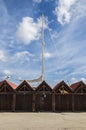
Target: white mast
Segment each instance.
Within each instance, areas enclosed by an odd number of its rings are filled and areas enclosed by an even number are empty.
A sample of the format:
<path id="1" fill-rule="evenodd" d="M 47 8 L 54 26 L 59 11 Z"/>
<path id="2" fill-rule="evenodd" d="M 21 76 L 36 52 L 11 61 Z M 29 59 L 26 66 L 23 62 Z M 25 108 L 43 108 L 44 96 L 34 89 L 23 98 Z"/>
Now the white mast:
<path id="1" fill-rule="evenodd" d="M 44 14 L 42 14 L 42 82 L 44 79 Z"/>
<path id="2" fill-rule="evenodd" d="M 42 74 L 39 78 L 30 80 L 26 80 L 28 82 L 37 82 L 44 81 L 44 15 L 42 13 Z M 25 80 L 20 80 L 20 81 L 24 81 Z"/>

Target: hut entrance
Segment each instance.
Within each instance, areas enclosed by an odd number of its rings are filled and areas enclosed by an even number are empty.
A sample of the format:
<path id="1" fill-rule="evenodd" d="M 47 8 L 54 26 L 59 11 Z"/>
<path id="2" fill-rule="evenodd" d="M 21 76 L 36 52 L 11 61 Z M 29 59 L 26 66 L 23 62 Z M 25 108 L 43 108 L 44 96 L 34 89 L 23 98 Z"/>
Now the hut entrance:
<path id="1" fill-rule="evenodd" d="M 36 102 L 35 107 L 36 111 L 52 111 L 52 89 L 44 80 L 36 89 Z"/>
<path id="2" fill-rule="evenodd" d="M 40 94 L 36 95 L 36 111 L 42 111 L 40 112 L 45 111 L 52 111 L 52 95 L 50 94 L 45 94 L 47 93 L 43 94 Z"/>

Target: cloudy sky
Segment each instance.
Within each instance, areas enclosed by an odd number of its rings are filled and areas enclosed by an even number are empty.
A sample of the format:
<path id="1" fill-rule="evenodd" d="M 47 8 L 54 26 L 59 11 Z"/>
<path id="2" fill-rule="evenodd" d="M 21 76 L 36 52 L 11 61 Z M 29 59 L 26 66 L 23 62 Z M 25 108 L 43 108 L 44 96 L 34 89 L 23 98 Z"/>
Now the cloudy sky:
<path id="1" fill-rule="evenodd" d="M 45 19 L 45 34 L 44 38 L 45 44 L 45 79 L 50 85 L 54 85 L 62 80 L 63 80 L 70 84 L 77 81 L 82 80 L 86 83 L 86 0 L 0 0 L 0 80 L 4 80 L 8 74 L 9 77 L 10 75 L 10 80 L 16 83 L 19 83 L 19 79 L 32 79 L 37 78 L 41 76 L 41 46 L 42 48 L 41 39 L 41 17 L 42 13 L 44 13 Z"/>

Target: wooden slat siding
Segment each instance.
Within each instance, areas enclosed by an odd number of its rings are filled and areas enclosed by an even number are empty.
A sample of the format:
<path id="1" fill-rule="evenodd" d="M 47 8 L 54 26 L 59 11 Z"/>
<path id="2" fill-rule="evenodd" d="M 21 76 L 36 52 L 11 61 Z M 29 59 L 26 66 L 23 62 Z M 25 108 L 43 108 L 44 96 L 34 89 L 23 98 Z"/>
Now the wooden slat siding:
<path id="1" fill-rule="evenodd" d="M 33 93 L 33 97 L 32 104 L 32 112 L 35 112 L 36 111 L 35 108 L 36 97 L 35 93 Z"/>
<path id="2" fill-rule="evenodd" d="M 86 111 L 86 94 L 77 94 L 79 93 L 75 94 L 74 95 L 75 99 L 74 97 L 75 107 L 75 111 Z"/>
<path id="3" fill-rule="evenodd" d="M 36 111 L 52 111 L 52 94 L 46 94 L 45 92 L 46 96 L 44 99 L 43 94 L 36 94 Z"/>
<path id="4" fill-rule="evenodd" d="M 52 111 L 55 112 L 55 93 L 52 93 Z"/>
<path id="5" fill-rule="evenodd" d="M 73 97 L 75 97 L 73 93 L 72 96 L 72 103 L 71 101 L 72 106 L 72 110 L 74 113 L 75 109 L 75 98 Z"/>
<path id="6" fill-rule="evenodd" d="M 12 111 L 15 112 L 16 102 L 16 93 L 14 93 L 13 96 L 13 102 L 12 107 Z"/>
<path id="7" fill-rule="evenodd" d="M 27 94 L 25 93 L 21 94 L 23 93 L 19 94 L 21 93 L 17 94 L 16 95 L 16 111 L 21 111 L 25 112 L 23 111 L 31 112 L 32 110 L 32 94 Z"/>
<path id="8" fill-rule="evenodd" d="M 11 94 L 0 94 L 0 111 L 7 111 L 11 112 L 12 111 L 12 107 L 13 95 Z"/>
<path id="9" fill-rule="evenodd" d="M 55 107 L 56 111 L 72 111 L 72 94 L 61 94 L 57 93 L 56 95 L 55 93 Z"/>
<path id="10" fill-rule="evenodd" d="M 55 94 L 55 110 L 57 111 L 61 111 L 61 107 L 60 109 L 61 106 L 60 103 L 61 105 L 60 101 L 61 103 L 60 99 L 61 101 L 60 95 L 62 94 Z"/>

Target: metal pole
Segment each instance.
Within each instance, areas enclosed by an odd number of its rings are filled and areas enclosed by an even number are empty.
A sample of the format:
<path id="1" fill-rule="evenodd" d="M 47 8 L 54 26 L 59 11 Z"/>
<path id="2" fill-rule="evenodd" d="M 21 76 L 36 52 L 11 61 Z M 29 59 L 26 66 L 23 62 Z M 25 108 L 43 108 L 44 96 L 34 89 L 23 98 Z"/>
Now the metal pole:
<path id="1" fill-rule="evenodd" d="M 44 14 L 42 14 L 42 81 L 44 81 Z"/>

